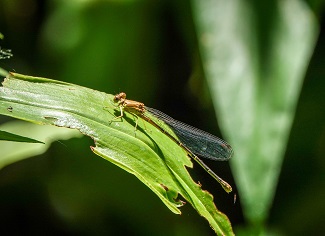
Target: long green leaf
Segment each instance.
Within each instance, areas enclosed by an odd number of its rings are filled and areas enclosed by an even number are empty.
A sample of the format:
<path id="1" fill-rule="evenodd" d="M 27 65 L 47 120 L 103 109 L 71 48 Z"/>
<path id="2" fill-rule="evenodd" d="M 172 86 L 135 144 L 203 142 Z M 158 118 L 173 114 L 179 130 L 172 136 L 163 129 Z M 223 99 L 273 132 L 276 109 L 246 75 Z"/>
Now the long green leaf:
<path id="1" fill-rule="evenodd" d="M 257 1 L 223 0 L 194 0 L 194 12 L 205 72 L 208 80 L 219 120 L 223 131 L 235 148 L 235 157 L 231 162 L 245 216 L 248 222 L 261 226 L 267 218 L 272 202 L 292 122 L 304 75 L 315 44 L 317 33 L 317 24 L 312 14 L 303 1 L 284 0 L 261 2 Z"/>
<path id="2" fill-rule="evenodd" d="M 30 138 L 23 136 L 19 135 L 4 131 L 0 130 L 0 140 L 7 141 L 21 142 L 32 143 L 41 143 L 45 144 L 43 142 Z"/>
<path id="3" fill-rule="evenodd" d="M 199 214 L 206 218 L 217 234 L 222 235 L 233 235 L 229 219 L 222 213 L 217 210 L 213 202 L 213 197 L 207 192 L 202 190 L 200 185 L 194 182 L 184 166 L 193 167 L 185 151 L 154 127 L 147 123 L 139 121 L 135 132 L 135 117 L 131 114 L 126 114 L 120 121 L 110 122 L 115 116 L 119 114 L 119 110 L 114 103 L 112 95 L 71 84 L 47 79 L 16 74 L 6 78 L 0 90 L 0 114 L 3 114 L 39 124 L 46 124 L 77 129 L 85 135 L 89 136 L 95 141 L 95 147 L 92 147 L 93 152 L 134 175 L 150 188 L 153 192 L 157 194 L 167 207 L 176 214 L 180 214 L 178 207 L 182 206 L 183 202 L 177 198 L 179 193 L 197 210 Z M 13 108 L 8 111 L 8 107 Z"/>
<path id="4" fill-rule="evenodd" d="M 17 139 L 21 142 L 6 142 L 4 141 L 0 142 L 0 169 L 8 165 L 27 158 L 42 154 L 50 147 L 51 143 L 58 140 L 62 140 L 69 139 L 75 137 L 81 137 L 80 132 L 71 129 L 63 128 L 59 128 L 52 126 L 42 126 L 31 123 L 18 120 L 14 120 L 0 125 L 0 129 L 12 133 L 19 134 L 19 136 L 30 136 L 35 138 L 38 143 L 30 143 L 22 142 L 21 138 Z M 37 140 L 41 140 L 45 142 L 38 142 Z M 30 142 L 28 137 L 26 141 Z"/>

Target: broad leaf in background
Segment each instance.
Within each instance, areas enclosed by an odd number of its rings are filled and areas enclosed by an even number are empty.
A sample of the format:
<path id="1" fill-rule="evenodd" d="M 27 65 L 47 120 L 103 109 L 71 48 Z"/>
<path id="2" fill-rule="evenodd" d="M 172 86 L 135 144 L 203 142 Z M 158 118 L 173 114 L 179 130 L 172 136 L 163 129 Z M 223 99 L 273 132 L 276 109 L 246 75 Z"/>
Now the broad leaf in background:
<path id="1" fill-rule="evenodd" d="M 21 142 L 32 143 L 43 143 L 43 142 L 30 138 L 19 135 L 12 133 L 0 130 L 0 140 L 7 141 Z"/>
<path id="2" fill-rule="evenodd" d="M 216 209 L 211 195 L 207 192 L 202 190 L 200 185 L 194 182 L 184 166 L 192 167 L 192 163 L 184 150 L 165 135 L 149 124 L 139 121 L 136 133 L 134 128 L 136 121 L 133 115 L 127 113 L 121 121 L 109 122 L 119 114 L 119 110 L 113 102 L 113 95 L 107 94 L 72 84 L 42 78 L 13 74 L 13 76 L 8 76 L 0 89 L 0 114 L 9 116 L 44 125 L 55 125 L 61 127 L 66 127 L 78 130 L 82 133 L 89 136 L 95 141 L 96 147 L 92 147 L 93 152 L 129 172 L 133 174 L 157 194 L 167 207 L 173 212 L 177 214 L 181 213 L 178 208 L 184 204 L 181 200 L 177 199 L 178 194 L 182 195 L 199 213 L 209 221 L 211 227 L 220 235 L 234 235 L 228 218 Z M 149 117 L 154 120 L 154 117 Z"/>
<path id="3" fill-rule="evenodd" d="M 262 227 L 268 216 L 274 195 L 280 170 L 302 83 L 309 60 L 314 48 L 317 31 L 316 21 L 306 5 L 301 1 L 284 0 L 258 4 L 259 1 L 219 0 L 209 0 L 205 1 L 193 0 L 193 8 L 205 73 L 207 78 L 221 128 L 227 138 L 234 147 L 235 155 L 231 162 L 231 165 L 237 185 L 246 220 L 256 226 L 255 230 Z"/>
<path id="4" fill-rule="evenodd" d="M 51 126 L 42 126 L 34 124 L 28 122 L 18 121 L 11 121 L 1 125 L 0 129 L 10 132 L 33 138 L 44 141 L 44 143 L 36 140 L 35 141 L 40 143 L 22 143 L 3 141 L 0 142 L 0 148 L 1 152 L 0 161 L 0 169 L 7 165 L 11 164 L 18 161 L 44 153 L 50 147 L 51 143 L 60 140 L 64 140 L 69 139 L 75 137 L 82 137 L 81 133 L 75 130 L 63 128 L 59 128 Z M 30 142 L 29 138 L 24 142 Z M 17 140 L 21 140 L 20 138 Z"/>

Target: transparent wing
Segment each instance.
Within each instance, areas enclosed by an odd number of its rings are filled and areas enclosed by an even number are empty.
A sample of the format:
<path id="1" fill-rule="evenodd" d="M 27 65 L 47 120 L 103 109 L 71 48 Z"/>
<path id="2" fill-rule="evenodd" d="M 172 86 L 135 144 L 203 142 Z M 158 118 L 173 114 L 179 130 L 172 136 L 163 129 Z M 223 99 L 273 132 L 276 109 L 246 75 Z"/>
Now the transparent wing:
<path id="1" fill-rule="evenodd" d="M 204 131 L 191 126 L 184 123 L 176 120 L 160 111 L 152 108 L 146 107 L 147 111 L 168 125 L 172 129 L 179 139 L 181 143 L 189 149 L 195 154 L 199 156 L 213 160 L 221 161 L 225 161 L 230 159 L 233 154 L 233 149 L 228 143 L 217 137 Z"/>

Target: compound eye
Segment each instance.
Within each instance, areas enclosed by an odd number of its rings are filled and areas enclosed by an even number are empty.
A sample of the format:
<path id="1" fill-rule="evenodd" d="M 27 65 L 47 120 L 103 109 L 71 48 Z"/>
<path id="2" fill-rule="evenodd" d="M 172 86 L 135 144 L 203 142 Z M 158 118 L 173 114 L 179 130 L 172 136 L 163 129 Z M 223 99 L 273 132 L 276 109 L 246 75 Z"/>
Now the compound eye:
<path id="1" fill-rule="evenodd" d="M 119 101 L 126 98 L 126 94 L 123 92 L 120 93 L 115 95 L 114 97 L 114 101 Z"/>

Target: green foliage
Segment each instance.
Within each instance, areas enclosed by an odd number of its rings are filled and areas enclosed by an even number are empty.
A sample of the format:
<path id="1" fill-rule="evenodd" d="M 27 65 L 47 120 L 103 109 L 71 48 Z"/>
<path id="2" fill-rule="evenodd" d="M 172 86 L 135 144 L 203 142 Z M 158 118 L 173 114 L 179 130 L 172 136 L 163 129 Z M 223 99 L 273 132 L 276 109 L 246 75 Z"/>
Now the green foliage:
<path id="1" fill-rule="evenodd" d="M 1 131 L 0 129 L 0 140 L 11 141 L 20 142 L 37 143 L 43 143 L 43 142 L 33 139 L 22 136 L 15 134 L 4 131 Z"/>
<path id="2" fill-rule="evenodd" d="M 111 93 L 126 92 L 129 97 L 143 102 L 150 107 L 158 108 L 173 117 L 220 136 L 216 119 L 223 136 L 234 148 L 235 154 L 230 162 L 235 180 L 232 185 L 237 194 L 237 203 L 233 205 L 231 196 L 216 192 L 221 188 L 198 167 L 191 172 L 217 198 L 218 208 L 227 214 L 237 234 L 255 234 L 275 228 L 279 234 L 296 235 L 317 235 L 324 230 L 323 220 L 324 210 L 320 206 L 324 198 L 324 155 L 325 88 L 324 75 L 324 30 L 320 30 L 320 35 L 306 78 L 302 81 L 314 45 L 317 32 L 317 24 L 308 6 L 312 9 L 316 19 L 324 19 L 324 1 L 302 1 L 298 0 L 262 1 L 214 0 L 170 1 L 34 1 L 7 0 L 0 2 L 0 28 L 7 41 L 1 41 L 1 46 L 12 49 L 16 55 L 8 60 L 1 60 L 1 66 L 7 70 L 41 75 Z M 203 218 L 194 213 L 189 205 L 182 207 L 183 217 L 171 214 L 156 196 L 139 181 L 101 158 L 89 158 L 92 154 L 88 147 L 93 142 L 86 137 L 64 141 L 64 146 L 55 141 L 47 152 L 39 156 L 8 166 L 0 172 L 0 207 L 4 231 L 19 235 L 24 233 L 47 232 L 53 229 L 60 233 L 117 235 L 122 234 L 154 235 L 158 233 L 168 235 L 207 235 L 212 232 Z M 209 166 L 228 181 L 232 182 L 227 163 L 210 163 Z M 0 142 L 12 152 L 19 150 L 14 142 Z M 49 139 L 32 134 L 32 138 L 50 143 Z M 24 224 L 29 228 L 18 227 L 21 213 L 24 217 Z M 31 133 L 24 133 L 0 128 L 29 138 Z M 59 130 L 55 127 L 38 125 L 28 130 L 48 127 Z M 10 163 L 27 157 L 9 158 Z M 29 147 L 46 146 L 41 144 L 24 144 Z M 143 131 L 151 131 L 150 125 L 146 124 Z M 303 81 L 303 88 L 297 107 L 297 101 Z M 0 74 L 6 77 L 7 71 L 0 69 Z M 5 149 L 1 145 L 0 150 L 1 158 Z M 1 116 L 1 121 L 7 121 L 8 117 Z M 35 199 L 36 206 L 31 204 L 30 199 Z M 132 122 L 133 117 L 127 115 L 128 121 Z M 45 134 L 55 132 L 43 130 Z M 294 123 L 290 132 L 294 113 Z"/>
<path id="3" fill-rule="evenodd" d="M 165 204 L 173 213 L 180 214 L 179 208 L 184 203 L 178 199 L 178 193 L 195 208 L 199 214 L 206 218 L 216 233 L 224 235 L 233 235 L 231 226 L 227 217 L 217 210 L 213 202 L 213 197 L 207 192 L 202 190 L 200 185 L 194 182 L 184 166 L 192 167 L 192 164 L 187 156 L 186 152 L 153 126 L 139 122 L 136 133 L 134 129 L 135 125 L 134 115 L 126 114 L 124 119 L 119 122 L 110 122 L 119 111 L 113 101 L 113 95 L 107 94 L 75 85 L 43 78 L 12 74 L 6 78 L 0 91 L 1 114 L 44 125 L 52 125 L 76 129 L 85 135 L 90 136 L 95 142 L 96 147 L 92 147 L 93 152 L 134 175 L 151 189 Z M 6 107 L 13 107 L 9 112 Z"/>
<path id="4" fill-rule="evenodd" d="M 4 132 L 8 134 L 9 138 L 7 136 L 1 138 L 6 140 L 17 141 L 15 142 L 7 142 L 1 141 L 0 144 L 1 155 L 0 162 L 0 169 L 10 164 L 12 164 L 21 160 L 39 155 L 47 151 L 53 142 L 57 141 L 58 139 L 63 140 L 82 136 L 79 132 L 75 130 L 61 128 L 61 129 L 51 126 L 42 126 L 26 122 L 15 120 L 0 125 L 0 129 L 5 131 L 0 132 L 0 136 Z M 38 140 L 24 137 L 27 136 L 31 136 L 37 138 Z M 17 112 L 12 110 L 9 112 Z M 18 137 L 14 134 L 19 134 Z"/>
<path id="5" fill-rule="evenodd" d="M 314 48 L 317 34 L 317 24 L 312 14 L 304 3 L 299 1 L 277 1 L 264 8 L 258 4 L 254 5 L 249 1 L 194 1 L 194 9 L 204 68 L 221 127 L 230 142 L 234 146 L 235 156 L 231 162 L 246 220 L 260 230 L 267 219 L 274 195 L 286 146 L 303 80 L 309 60 Z"/>

